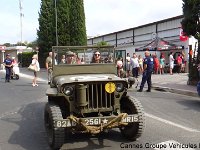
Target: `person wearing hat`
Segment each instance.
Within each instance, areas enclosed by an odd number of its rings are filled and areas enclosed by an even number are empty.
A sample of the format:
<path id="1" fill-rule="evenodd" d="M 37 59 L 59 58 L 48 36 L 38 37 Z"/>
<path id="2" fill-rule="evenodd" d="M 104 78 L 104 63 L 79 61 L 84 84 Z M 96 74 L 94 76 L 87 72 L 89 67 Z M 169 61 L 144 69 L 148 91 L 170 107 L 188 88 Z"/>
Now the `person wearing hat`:
<path id="1" fill-rule="evenodd" d="M 11 71 L 12 63 L 12 59 L 10 58 L 10 54 L 6 54 L 6 57 L 3 63 L 5 67 L 6 71 L 5 82 L 10 82 Z"/>
<path id="2" fill-rule="evenodd" d="M 100 53 L 99 51 L 95 51 L 92 58 L 92 63 L 100 63 L 101 58 Z"/>
<path id="3" fill-rule="evenodd" d="M 75 56 L 73 52 L 69 51 L 67 52 L 66 53 L 66 64 L 76 64 L 76 61 L 74 57 Z"/>

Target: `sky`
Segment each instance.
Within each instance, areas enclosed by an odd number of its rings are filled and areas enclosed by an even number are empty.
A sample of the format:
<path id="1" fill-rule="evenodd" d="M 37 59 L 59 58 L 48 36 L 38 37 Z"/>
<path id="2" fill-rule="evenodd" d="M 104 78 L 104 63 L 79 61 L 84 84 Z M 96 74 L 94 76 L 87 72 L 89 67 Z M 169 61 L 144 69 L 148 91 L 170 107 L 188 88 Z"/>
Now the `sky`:
<path id="1" fill-rule="evenodd" d="M 106 34 L 126 29 L 135 27 L 157 21 L 177 16 L 182 14 L 182 0 L 84 0 L 84 4 L 86 20 L 86 24 L 87 36 L 94 36 Z M 0 14 L 0 44 L 9 43 L 13 44 L 21 41 L 21 32 L 20 17 L 19 0 L 0 0 L 0 7 L 1 5 Z M 22 4 L 22 13 L 25 15 L 22 19 L 22 41 L 33 42 L 37 37 L 37 30 L 39 25 L 38 20 L 38 14 L 40 10 L 41 0 L 21 0 Z M 59 0 L 57 0 L 58 4 Z"/>

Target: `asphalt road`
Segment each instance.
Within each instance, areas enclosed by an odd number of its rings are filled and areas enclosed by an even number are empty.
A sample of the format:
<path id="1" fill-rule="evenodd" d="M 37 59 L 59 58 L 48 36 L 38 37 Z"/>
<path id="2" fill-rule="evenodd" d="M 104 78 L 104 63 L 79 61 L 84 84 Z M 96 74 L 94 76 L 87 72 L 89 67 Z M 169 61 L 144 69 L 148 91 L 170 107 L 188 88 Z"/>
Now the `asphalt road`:
<path id="1" fill-rule="evenodd" d="M 199 120 L 200 112 L 200 99 L 198 98 L 163 92 L 157 91 L 137 93 L 131 90 L 129 94 L 139 99 L 144 107 L 146 116 L 146 128 L 141 138 L 135 142 L 124 140 L 118 129 L 112 130 L 108 133 L 104 133 L 98 136 L 91 136 L 83 134 L 73 135 L 61 149 L 76 150 L 87 150 L 100 149 L 109 150 L 111 149 L 116 150 L 135 149 L 152 150 L 158 147 L 172 146 L 172 142 L 180 150 L 186 150 L 184 147 L 189 147 L 192 149 L 186 149 L 189 150 L 195 149 L 196 150 L 200 149 L 200 118 Z M 4 83 L 3 75 L 0 71 L 1 82 L 0 80 L 0 150 L 49 150 L 47 139 L 43 123 L 43 111 L 46 100 L 45 92 L 48 86 L 43 72 L 40 76 L 44 78 L 39 80 L 39 87 L 31 87 L 31 80 L 32 76 L 25 75 L 20 77 L 20 80 L 12 80 L 11 83 Z M 167 150 L 174 150 L 172 147 Z M 28 74 L 32 75 L 29 71 Z"/>

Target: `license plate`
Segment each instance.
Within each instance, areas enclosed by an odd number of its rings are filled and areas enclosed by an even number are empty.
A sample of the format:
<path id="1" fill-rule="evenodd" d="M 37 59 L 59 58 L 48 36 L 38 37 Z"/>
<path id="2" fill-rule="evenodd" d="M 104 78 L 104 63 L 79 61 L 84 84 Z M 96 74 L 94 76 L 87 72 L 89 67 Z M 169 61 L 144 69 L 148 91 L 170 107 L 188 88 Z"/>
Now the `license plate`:
<path id="1" fill-rule="evenodd" d="M 85 125 L 92 126 L 97 126 L 101 124 L 106 124 L 117 117 L 118 116 L 109 116 L 105 117 L 98 117 L 82 118 L 78 118 L 81 120 L 79 121 L 85 124 Z M 77 125 L 77 123 L 72 121 L 68 119 L 64 119 L 62 120 L 55 120 L 54 122 L 54 126 L 59 128 L 61 127 L 65 128 L 68 127 L 72 127 Z M 126 123 L 137 122 L 139 121 L 139 116 L 137 115 L 128 115 L 127 117 L 122 120 L 122 122 Z"/>

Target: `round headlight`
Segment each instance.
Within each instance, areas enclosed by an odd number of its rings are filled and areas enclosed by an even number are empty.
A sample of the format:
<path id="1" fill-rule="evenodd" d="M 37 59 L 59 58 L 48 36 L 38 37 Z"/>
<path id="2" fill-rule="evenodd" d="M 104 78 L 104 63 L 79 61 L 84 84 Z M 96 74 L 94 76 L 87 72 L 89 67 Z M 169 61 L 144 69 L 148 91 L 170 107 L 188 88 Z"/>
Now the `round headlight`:
<path id="1" fill-rule="evenodd" d="M 124 90 L 124 86 L 123 83 L 116 83 L 116 91 L 118 92 L 122 92 Z"/>
<path id="2" fill-rule="evenodd" d="M 72 95 L 74 90 L 73 87 L 67 86 L 66 85 L 63 89 L 63 93 L 68 96 Z"/>

